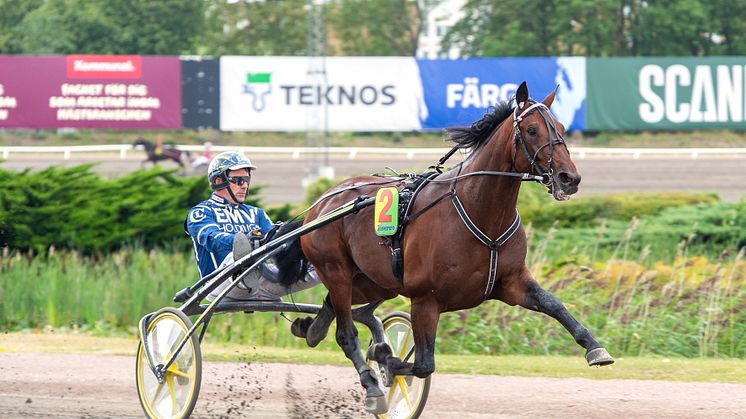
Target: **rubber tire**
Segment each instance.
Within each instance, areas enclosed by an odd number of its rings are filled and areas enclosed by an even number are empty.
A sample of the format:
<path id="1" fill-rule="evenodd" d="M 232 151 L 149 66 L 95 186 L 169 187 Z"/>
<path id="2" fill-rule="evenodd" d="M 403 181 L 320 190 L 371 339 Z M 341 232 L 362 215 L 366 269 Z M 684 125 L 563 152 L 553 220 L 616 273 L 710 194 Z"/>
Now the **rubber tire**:
<path id="1" fill-rule="evenodd" d="M 420 396 L 413 410 L 407 418 L 408 419 L 415 419 L 419 417 L 423 411 L 427 402 L 431 383 L 432 376 L 422 379 L 415 377 L 411 378 L 414 380 L 424 381 Z M 386 333 L 392 324 L 405 324 L 407 327 L 410 333 L 412 333 L 411 324 L 411 318 L 409 313 L 401 312 L 394 312 L 387 315 L 382 321 L 385 336 L 389 336 Z M 396 355 L 398 350 L 392 346 L 392 349 Z M 373 361 L 369 361 L 366 355 L 366 361 L 370 365 Z M 385 393 L 389 390 L 382 386 Z M 374 415 L 377 418 L 382 418 L 382 416 Z M 372 339 L 369 346 L 373 344 Z"/>
<path id="2" fill-rule="evenodd" d="M 180 351 L 192 350 L 195 366 L 195 372 L 194 381 L 188 401 L 183 409 L 175 416 L 170 417 L 180 419 L 190 417 L 198 398 L 201 385 L 202 362 L 200 346 L 197 333 L 194 333 Z M 162 417 L 155 414 L 146 399 L 144 391 L 142 378 L 144 374 L 152 374 L 147 359 L 142 358 L 146 356 L 144 350 L 142 340 L 138 345 L 135 369 L 135 378 L 139 401 L 144 412 L 147 417 L 153 419 L 161 419 Z M 162 309 L 155 313 L 147 329 L 148 334 L 152 330 L 158 322 L 167 319 L 175 321 L 180 325 L 185 335 L 192 326 L 190 319 L 181 311 L 177 309 L 168 307 Z M 176 377 L 177 380 L 184 377 Z"/>

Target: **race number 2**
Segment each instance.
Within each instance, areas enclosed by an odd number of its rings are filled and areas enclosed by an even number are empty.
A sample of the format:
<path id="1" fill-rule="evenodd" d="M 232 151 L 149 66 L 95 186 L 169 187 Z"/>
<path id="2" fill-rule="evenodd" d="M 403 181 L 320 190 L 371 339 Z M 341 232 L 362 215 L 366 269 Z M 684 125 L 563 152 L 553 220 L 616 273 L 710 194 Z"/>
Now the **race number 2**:
<path id="1" fill-rule="evenodd" d="M 389 236 L 395 234 L 398 228 L 398 203 L 399 201 L 398 190 L 394 187 L 379 188 L 376 196 L 374 216 L 374 228 L 378 236 Z"/>

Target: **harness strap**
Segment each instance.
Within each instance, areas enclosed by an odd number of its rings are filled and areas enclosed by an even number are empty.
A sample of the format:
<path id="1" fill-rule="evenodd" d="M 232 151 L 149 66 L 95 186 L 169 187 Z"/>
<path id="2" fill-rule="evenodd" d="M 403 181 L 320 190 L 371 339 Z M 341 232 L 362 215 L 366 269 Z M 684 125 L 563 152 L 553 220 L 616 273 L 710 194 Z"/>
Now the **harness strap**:
<path id="1" fill-rule="evenodd" d="M 455 193 L 451 195 L 451 199 L 461 219 L 472 234 L 482 243 L 490 249 L 490 268 L 487 285 L 484 296 L 485 300 L 491 294 L 496 278 L 498 263 L 498 248 L 510 239 L 515 232 L 517 231 L 521 224 L 521 217 L 516 208 L 516 215 L 512 223 L 497 239 L 493 240 L 478 228 L 468 215 L 457 195 Z"/>
<path id="2" fill-rule="evenodd" d="M 433 182 L 435 177 L 438 176 L 438 173 L 430 173 L 425 179 L 414 191 L 411 198 L 407 204 L 404 213 L 402 229 L 401 236 L 403 236 L 403 231 L 405 226 L 407 222 L 412 221 L 418 217 L 423 213 L 428 210 L 436 204 L 446 196 L 449 194 L 444 195 L 432 202 L 422 209 L 413 215 L 409 217 L 410 210 L 411 210 L 417 196 L 427 183 Z"/>

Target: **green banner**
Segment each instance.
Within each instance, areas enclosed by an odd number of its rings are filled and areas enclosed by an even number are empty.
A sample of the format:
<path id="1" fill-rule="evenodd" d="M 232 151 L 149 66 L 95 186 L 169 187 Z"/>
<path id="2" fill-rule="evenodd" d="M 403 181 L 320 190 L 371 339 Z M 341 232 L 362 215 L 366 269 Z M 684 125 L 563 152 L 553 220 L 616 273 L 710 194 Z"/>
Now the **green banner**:
<path id="1" fill-rule="evenodd" d="M 660 130 L 724 128 L 742 130 L 746 129 L 745 117 L 746 57 L 725 57 L 703 58 L 673 57 L 651 58 L 587 58 L 587 71 L 586 130 Z"/>

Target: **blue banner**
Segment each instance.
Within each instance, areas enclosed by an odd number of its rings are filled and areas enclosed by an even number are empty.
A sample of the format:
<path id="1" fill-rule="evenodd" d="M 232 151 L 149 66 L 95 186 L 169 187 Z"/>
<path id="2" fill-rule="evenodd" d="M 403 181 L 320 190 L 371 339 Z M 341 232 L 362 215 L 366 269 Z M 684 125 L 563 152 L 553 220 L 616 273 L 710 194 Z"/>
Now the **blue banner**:
<path id="1" fill-rule="evenodd" d="M 532 98 L 540 102 L 558 83 L 560 87 L 551 110 L 564 125 L 568 131 L 585 129 L 586 72 L 585 74 L 585 57 L 548 57 L 546 58 L 478 58 L 462 60 L 417 60 L 423 87 L 425 103 L 427 110 L 425 118 L 421 119 L 422 129 L 441 129 L 447 127 L 468 125 L 479 119 L 497 102 L 512 99 L 521 81 L 526 81 Z"/>

